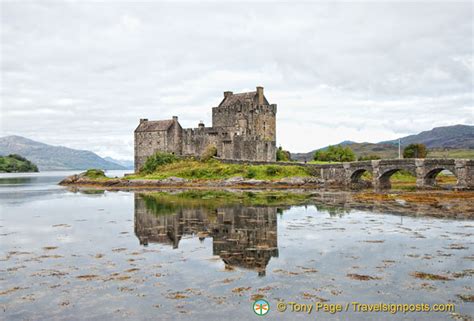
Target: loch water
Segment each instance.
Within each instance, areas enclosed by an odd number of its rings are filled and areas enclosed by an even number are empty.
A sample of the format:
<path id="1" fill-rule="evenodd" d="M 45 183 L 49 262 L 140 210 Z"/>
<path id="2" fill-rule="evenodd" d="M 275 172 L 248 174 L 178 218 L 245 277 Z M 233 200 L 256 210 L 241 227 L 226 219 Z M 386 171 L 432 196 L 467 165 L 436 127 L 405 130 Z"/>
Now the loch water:
<path id="1" fill-rule="evenodd" d="M 132 191 L 72 190 L 56 184 L 69 173 L 61 172 L 47 173 L 0 175 L 0 320 L 257 320 L 265 318 L 288 320 L 467 320 L 474 315 L 473 291 L 473 244 L 474 222 L 470 220 L 443 219 L 407 213 L 395 214 L 377 210 L 354 208 L 349 204 L 343 206 L 324 201 L 276 202 L 270 198 L 267 203 L 240 201 L 230 198 L 214 199 L 211 194 L 193 193 L 183 196 L 181 191 L 162 193 Z M 290 305 L 284 312 L 278 311 L 278 302 L 345 304 L 356 302 L 367 304 L 455 304 L 455 312 L 416 312 L 412 313 L 368 312 L 354 312 L 352 308 L 334 314 L 313 310 L 311 314 L 291 311 Z M 258 299 L 266 299 L 271 309 L 265 317 L 254 314 L 253 304 Z M 111 172 L 111 176 L 124 174 Z"/>

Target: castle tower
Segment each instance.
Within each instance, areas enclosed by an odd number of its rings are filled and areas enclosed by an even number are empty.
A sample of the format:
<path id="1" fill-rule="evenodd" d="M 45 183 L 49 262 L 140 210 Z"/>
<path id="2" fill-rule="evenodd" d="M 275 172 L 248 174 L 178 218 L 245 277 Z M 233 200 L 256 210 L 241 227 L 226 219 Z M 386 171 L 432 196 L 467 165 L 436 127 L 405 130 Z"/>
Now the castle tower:
<path id="1" fill-rule="evenodd" d="M 276 104 L 270 104 L 264 94 L 264 88 L 259 86 L 256 91 L 236 94 L 229 91 L 224 92 L 224 98 L 218 107 L 213 108 L 212 118 L 213 128 L 225 128 L 229 135 L 228 143 L 224 142 L 222 148 L 222 158 L 265 161 L 276 161 L 276 114 L 277 108 Z"/>

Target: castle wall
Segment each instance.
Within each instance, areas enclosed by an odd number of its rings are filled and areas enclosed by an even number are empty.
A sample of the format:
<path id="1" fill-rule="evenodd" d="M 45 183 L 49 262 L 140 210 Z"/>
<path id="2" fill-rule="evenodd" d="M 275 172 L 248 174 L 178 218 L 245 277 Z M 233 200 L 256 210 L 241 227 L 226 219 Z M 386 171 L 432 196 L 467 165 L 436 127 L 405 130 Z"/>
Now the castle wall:
<path id="1" fill-rule="evenodd" d="M 190 155 L 201 156 L 208 146 L 213 145 L 218 149 L 218 154 L 220 154 L 222 142 L 223 137 L 224 138 L 225 134 L 222 130 L 217 129 L 207 127 L 209 128 L 198 128 L 184 129 L 182 139 L 182 155 Z"/>
<path id="2" fill-rule="evenodd" d="M 168 147 L 168 135 L 167 131 L 156 131 L 154 132 L 135 132 L 134 141 L 135 139 L 135 160 L 134 158 L 135 166 L 135 171 L 138 172 L 145 162 L 148 157 L 152 155 L 157 151 L 166 151 Z"/>
<path id="3" fill-rule="evenodd" d="M 135 132 L 134 138 L 135 158 L 135 171 L 137 172 L 144 164 L 147 158 L 158 151 L 172 153 L 178 155 L 182 155 L 182 140 L 183 130 L 176 120 L 167 130 L 157 131 Z"/>

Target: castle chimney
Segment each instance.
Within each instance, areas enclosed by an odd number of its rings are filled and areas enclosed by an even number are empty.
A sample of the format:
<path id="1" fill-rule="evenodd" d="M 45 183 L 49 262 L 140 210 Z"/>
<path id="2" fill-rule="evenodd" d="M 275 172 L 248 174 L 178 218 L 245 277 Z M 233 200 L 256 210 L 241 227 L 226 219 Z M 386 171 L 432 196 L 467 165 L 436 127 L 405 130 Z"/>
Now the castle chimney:
<path id="1" fill-rule="evenodd" d="M 260 86 L 257 86 L 256 89 L 257 89 L 258 103 L 259 105 L 263 105 L 264 103 L 264 94 L 263 92 L 264 88 Z"/>
<path id="2" fill-rule="evenodd" d="M 142 119 L 140 119 L 140 124 L 148 121 L 148 119 L 144 118 Z"/>
<path id="3" fill-rule="evenodd" d="M 224 94 L 224 98 L 226 98 L 234 94 L 232 93 L 234 92 L 229 91 L 225 91 Z"/>
<path id="4" fill-rule="evenodd" d="M 173 116 L 172 118 L 174 121 L 178 121 L 178 116 Z"/>
<path id="5" fill-rule="evenodd" d="M 204 121 L 200 121 L 198 125 L 198 128 L 204 128 L 205 126 L 203 122 Z"/>

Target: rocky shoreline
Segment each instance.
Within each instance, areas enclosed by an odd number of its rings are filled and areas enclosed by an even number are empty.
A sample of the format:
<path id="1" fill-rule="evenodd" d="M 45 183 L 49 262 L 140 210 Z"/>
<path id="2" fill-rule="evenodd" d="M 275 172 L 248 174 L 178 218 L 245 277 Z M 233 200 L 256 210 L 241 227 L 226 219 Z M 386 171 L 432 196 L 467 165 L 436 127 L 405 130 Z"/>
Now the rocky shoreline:
<path id="1" fill-rule="evenodd" d="M 192 180 L 176 177 L 171 177 L 159 180 L 155 179 L 137 179 L 117 178 L 97 179 L 89 178 L 83 173 L 67 177 L 58 184 L 64 186 L 94 186 L 108 189 L 151 188 L 191 188 L 208 187 L 217 188 L 221 187 L 230 188 L 250 188 L 254 189 L 263 188 L 309 188 L 313 189 L 339 185 L 334 181 L 330 181 L 312 177 L 294 177 L 284 178 L 277 180 L 268 180 L 246 179 L 242 177 L 233 177 L 228 179 L 218 180 Z"/>

